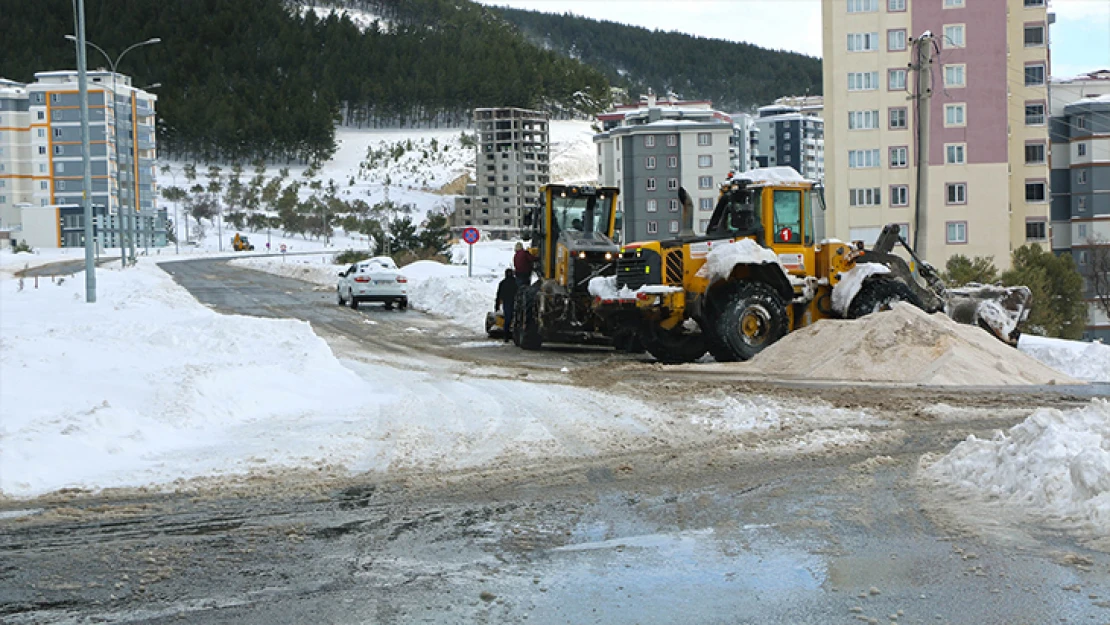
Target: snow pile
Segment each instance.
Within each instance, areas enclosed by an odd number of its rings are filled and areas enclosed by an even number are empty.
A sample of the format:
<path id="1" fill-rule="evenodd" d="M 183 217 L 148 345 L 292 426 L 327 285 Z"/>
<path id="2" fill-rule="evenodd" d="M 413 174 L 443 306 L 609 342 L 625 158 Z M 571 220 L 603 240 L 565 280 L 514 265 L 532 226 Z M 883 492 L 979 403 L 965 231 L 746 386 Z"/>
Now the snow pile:
<path id="1" fill-rule="evenodd" d="M 709 249 L 705 265 L 698 271 L 699 275 L 706 275 L 711 283 L 728 278 L 736 264 L 776 264 L 781 268 L 777 255 L 771 250 L 761 246 L 752 239 L 740 239 L 723 243 L 717 242 L 709 242 Z"/>
<path id="2" fill-rule="evenodd" d="M 588 284 L 588 292 L 593 296 L 604 300 L 625 299 L 634 298 L 636 292 L 626 287 L 617 288 L 616 280 L 617 276 L 609 276 L 605 277 L 598 277 L 592 278 Z"/>
<path id="3" fill-rule="evenodd" d="M 865 280 L 873 275 L 889 273 L 889 267 L 876 263 L 860 263 L 847 272 L 841 275 L 840 280 L 832 289 L 832 307 L 835 312 L 842 316 L 846 315 L 849 306 L 861 288 Z"/>
<path id="4" fill-rule="evenodd" d="M 737 174 L 736 178 L 742 180 L 746 180 L 756 183 L 774 184 L 789 183 L 797 183 L 806 182 L 806 179 L 792 167 L 779 166 L 779 167 L 758 168 Z"/>
<path id="5" fill-rule="evenodd" d="M 992 440 L 982 440 L 972 436 L 925 470 L 925 475 L 941 482 L 972 490 L 994 499 L 1028 508 L 1030 512 L 1046 515 L 1069 523 L 1085 523 L 1103 533 L 1110 522 L 1110 401 L 1094 399 L 1089 406 L 1073 410 L 1040 409 L 1005 433 L 999 432 Z"/>
<path id="6" fill-rule="evenodd" d="M 326 287 L 335 288 L 338 281 L 338 274 L 347 267 L 333 264 L 334 254 L 325 254 L 317 256 L 288 256 L 284 258 L 262 257 L 237 259 L 230 261 L 231 265 L 240 266 L 277 275 L 301 280 Z"/>
<path id="7" fill-rule="evenodd" d="M 857 320 L 823 320 L 789 334 L 760 353 L 752 362 L 752 366 L 762 373 L 792 378 L 944 385 L 1000 386 L 1006 385 L 1079 383 L 1073 379 L 1008 346 L 976 326 L 958 324 L 943 314 L 929 315 L 911 304 L 897 303 L 892 310 L 869 315 Z"/>
<path id="8" fill-rule="evenodd" d="M 1110 382 L 1110 345 L 1050 338 L 1024 334 L 1019 338 L 1018 349 L 1024 353 L 1053 368 L 1063 372 L 1072 377 L 1093 382 Z"/>
<path id="9" fill-rule="evenodd" d="M 389 399 L 393 389 L 370 387 L 334 358 L 329 348 L 305 322 L 220 315 L 200 305 L 157 267 L 142 265 L 125 272 L 98 270 L 98 304 L 84 303 L 84 281 L 79 278 L 19 291 L 13 280 L 0 281 L 0 380 L 0 492 L 10 495 L 30 495 L 66 486 L 104 486 L 169 479 L 181 476 L 182 468 L 164 469 L 176 454 L 204 447 L 205 452 L 191 455 L 185 473 L 246 472 L 254 465 L 249 458 L 268 451 L 276 464 L 292 463 L 295 452 L 284 445 L 297 438 L 297 428 L 339 422 L 364 405 Z M 281 428 L 262 427 L 247 441 L 237 434 L 262 422 L 286 425 Z"/>
<path id="10" fill-rule="evenodd" d="M 449 318 L 459 324 L 476 331 L 483 331 L 486 313 L 493 310 L 496 298 L 498 281 L 488 278 L 468 278 L 464 275 L 432 277 L 410 281 L 408 292 L 410 306 L 421 311 Z"/>

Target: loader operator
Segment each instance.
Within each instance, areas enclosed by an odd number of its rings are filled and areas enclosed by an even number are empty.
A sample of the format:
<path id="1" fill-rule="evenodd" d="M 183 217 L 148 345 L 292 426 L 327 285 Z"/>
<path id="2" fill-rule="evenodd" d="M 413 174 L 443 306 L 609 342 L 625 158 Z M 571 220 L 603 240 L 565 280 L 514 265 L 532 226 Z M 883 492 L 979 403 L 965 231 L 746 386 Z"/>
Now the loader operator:
<path id="1" fill-rule="evenodd" d="M 513 269 L 507 267 L 504 279 L 499 283 L 496 296 L 494 310 L 503 307 L 504 329 L 504 341 L 509 342 L 512 335 L 512 323 L 514 312 L 514 304 L 516 293 L 518 288 Z"/>
<path id="2" fill-rule="evenodd" d="M 513 259 L 513 266 L 518 287 L 528 287 L 531 283 L 532 274 L 535 259 L 528 250 L 526 250 L 521 242 L 517 242 L 515 246 L 515 251 Z"/>

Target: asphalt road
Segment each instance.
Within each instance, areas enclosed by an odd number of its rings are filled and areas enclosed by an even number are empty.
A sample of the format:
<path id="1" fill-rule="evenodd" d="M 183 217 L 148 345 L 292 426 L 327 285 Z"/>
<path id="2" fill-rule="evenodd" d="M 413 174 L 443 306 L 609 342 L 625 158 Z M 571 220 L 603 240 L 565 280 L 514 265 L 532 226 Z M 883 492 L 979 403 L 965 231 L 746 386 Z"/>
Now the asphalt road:
<path id="1" fill-rule="evenodd" d="M 985 435 L 1018 421 L 1036 405 L 1068 406 L 1078 400 L 1063 394 L 949 393 L 939 397 L 908 390 L 781 388 L 716 379 L 698 382 L 604 350 L 559 349 L 534 354 L 500 346 L 458 349 L 481 338 L 419 313 L 337 307 L 332 294 L 297 282 L 201 260 L 163 266 L 202 301 L 223 312 L 306 319 L 333 344 L 383 354 L 401 365 L 473 372 L 475 362 L 495 362 L 537 375 L 564 362 L 583 368 L 580 384 L 610 385 L 603 371 L 633 372 L 651 385 L 679 384 L 678 400 L 714 386 L 747 398 L 752 390 L 801 401 L 821 394 L 846 406 L 867 406 L 876 413 L 872 444 L 821 454 L 784 454 L 732 446 L 692 450 L 660 449 L 633 454 L 438 475 L 287 476 L 232 486 L 90 496 L 64 492 L 34 501 L 0 503 L 0 621 L 7 623 L 798 623 L 968 623 L 985 624 L 1110 623 L 1110 558 L 1079 528 L 1054 528 L 997 506 L 958 499 L 918 481 L 916 468 L 924 455 L 944 453 L 970 433 Z M 942 422 L 920 417 L 920 410 L 938 400 L 969 410 L 967 420 Z M 421 328 L 420 341 L 394 329 Z"/>

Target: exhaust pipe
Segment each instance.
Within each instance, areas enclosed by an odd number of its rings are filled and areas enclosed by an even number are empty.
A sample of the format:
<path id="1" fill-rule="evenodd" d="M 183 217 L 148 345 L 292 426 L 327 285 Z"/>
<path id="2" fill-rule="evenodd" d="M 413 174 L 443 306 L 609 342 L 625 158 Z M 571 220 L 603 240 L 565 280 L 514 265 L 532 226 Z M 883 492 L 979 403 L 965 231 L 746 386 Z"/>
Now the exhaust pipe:
<path id="1" fill-rule="evenodd" d="M 693 229 L 693 209 L 692 200 L 686 191 L 684 187 L 680 187 L 678 193 L 678 198 L 682 206 L 682 221 L 679 237 L 692 237 L 696 235 Z"/>

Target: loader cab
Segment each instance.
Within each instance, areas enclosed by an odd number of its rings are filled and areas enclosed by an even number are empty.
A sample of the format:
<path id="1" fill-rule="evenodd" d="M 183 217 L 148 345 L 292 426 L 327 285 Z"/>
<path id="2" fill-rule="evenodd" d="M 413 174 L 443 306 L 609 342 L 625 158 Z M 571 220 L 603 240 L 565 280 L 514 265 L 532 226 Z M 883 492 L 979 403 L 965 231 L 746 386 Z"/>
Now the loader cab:
<path id="1" fill-rule="evenodd" d="M 565 285 L 582 278 L 578 274 L 588 274 L 593 265 L 610 259 L 617 248 L 612 238 L 615 231 L 617 188 L 599 187 L 551 184 L 541 187 L 541 203 L 532 210 L 530 221 L 533 253 L 537 256 L 543 279 L 557 279 L 560 284 Z"/>

